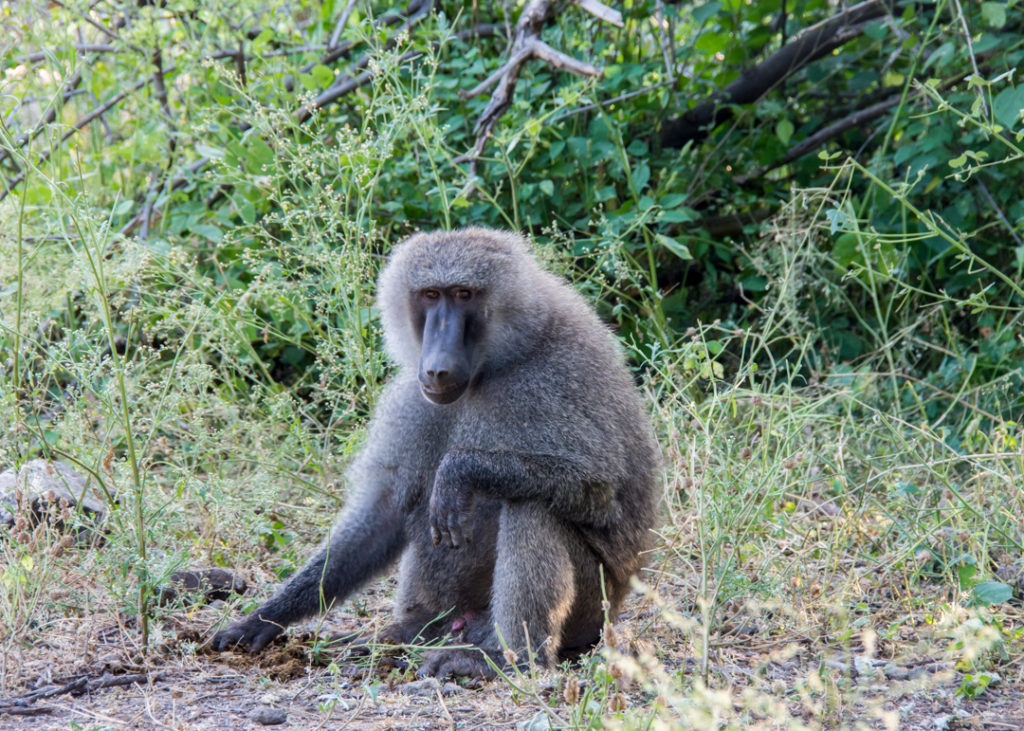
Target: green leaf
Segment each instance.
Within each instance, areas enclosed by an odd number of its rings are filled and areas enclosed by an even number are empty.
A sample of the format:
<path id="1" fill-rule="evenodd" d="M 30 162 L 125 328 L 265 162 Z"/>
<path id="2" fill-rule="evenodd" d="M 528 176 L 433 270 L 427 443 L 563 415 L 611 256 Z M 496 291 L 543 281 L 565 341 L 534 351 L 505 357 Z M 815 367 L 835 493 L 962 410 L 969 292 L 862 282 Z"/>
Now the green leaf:
<path id="1" fill-rule="evenodd" d="M 219 160 L 224 158 L 225 154 L 223 150 L 205 145 L 200 143 L 195 148 L 198 153 L 203 156 Z"/>
<path id="2" fill-rule="evenodd" d="M 730 35 L 724 34 L 707 32 L 701 35 L 697 40 L 695 44 L 695 49 L 705 52 L 710 55 L 723 51 L 730 43 Z"/>
<path id="3" fill-rule="evenodd" d="M 794 126 L 792 122 L 786 118 L 782 118 L 776 125 L 776 134 L 783 144 L 788 144 L 794 132 Z"/>
<path id="4" fill-rule="evenodd" d="M 333 84 L 335 79 L 335 76 L 331 69 L 321 64 L 316 64 L 311 70 L 311 75 L 316 83 L 321 88 L 326 88 Z"/>
<path id="5" fill-rule="evenodd" d="M 858 239 L 855 233 L 844 233 L 837 238 L 834 245 L 832 255 L 839 267 L 843 269 L 847 269 L 855 259 L 859 259 Z"/>
<path id="6" fill-rule="evenodd" d="M 255 207 L 249 199 L 241 195 L 231 197 L 239 214 L 243 221 L 247 224 L 252 224 L 255 220 Z"/>
<path id="7" fill-rule="evenodd" d="M 981 6 L 981 13 L 984 20 L 991 28 L 1002 28 L 1006 22 L 1006 3 L 1005 2 L 983 2 Z"/>
<path id="8" fill-rule="evenodd" d="M 670 223 L 689 223 L 697 220 L 698 216 L 693 209 L 686 207 L 681 207 L 671 210 L 663 211 L 659 218 L 660 221 Z"/>
<path id="9" fill-rule="evenodd" d="M 637 192 L 642 191 L 646 186 L 651 176 L 651 171 L 649 166 L 645 164 L 641 164 L 635 170 L 632 175 L 634 185 Z"/>
<path id="10" fill-rule="evenodd" d="M 760 275 L 752 275 L 745 278 L 741 281 L 741 284 L 745 290 L 752 292 L 764 292 L 767 288 L 767 279 Z"/>
<path id="11" fill-rule="evenodd" d="M 203 237 L 212 242 L 219 242 L 223 237 L 223 232 L 216 226 L 208 224 L 196 224 L 190 227 L 194 233 Z"/>
<path id="12" fill-rule="evenodd" d="M 1019 122 L 1020 114 L 1024 107 L 1024 84 L 1017 87 L 1008 87 L 1002 90 L 993 101 L 993 113 L 997 121 L 1008 129 L 1013 129 Z"/>
<path id="13" fill-rule="evenodd" d="M 692 260 L 693 258 L 687 246 L 679 242 L 673 238 L 663 234 L 657 234 L 657 240 L 659 243 L 681 259 L 686 260 Z"/>
<path id="14" fill-rule="evenodd" d="M 886 23 L 880 22 L 873 22 L 866 24 L 864 30 L 865 34 L 873 40 L 880 41 L 885 37 L 888 31 L 888 27 Z"/>
<path id="15" fill-rule="evenodd" d="M 548 196 L 552 196 L 554 193 L 554 185 L 550 179 L 540 181 L 539 186 L 542 192 L 543 192 Z"/>
<path id="16" fill-rule="evenodd" d="M 665 209 L 671 209 L 676 207 L 683 203 L 687 198 L 687 194 L 674 193 L 664 195 L 659 201 L 659 205 Z"/>
<path id="17" fill-rule="evenodd" d="M 720 10 L 723 3 L 716 0 L 695 8 L 692 12 L 693 20 L 698 24 L 703 24 Z"/>
<path id="18" fill-rule="evenodd" d="M 271 38 L 273 37 L 273 33 L 268 27 L 260 33 L 253 42 L 253 51 L 258 54 L 263 52 Z"/>
<path id="19" fill-rule="evenodd" d="M 1010 600 L 1013 596 L 1013 588 L 1006 584 L 998 581 L 990 581 L 977 584 L 973 589 L 973 600 L 975 605 L 979 605 L 988 606 L 1005 602 Z"/>

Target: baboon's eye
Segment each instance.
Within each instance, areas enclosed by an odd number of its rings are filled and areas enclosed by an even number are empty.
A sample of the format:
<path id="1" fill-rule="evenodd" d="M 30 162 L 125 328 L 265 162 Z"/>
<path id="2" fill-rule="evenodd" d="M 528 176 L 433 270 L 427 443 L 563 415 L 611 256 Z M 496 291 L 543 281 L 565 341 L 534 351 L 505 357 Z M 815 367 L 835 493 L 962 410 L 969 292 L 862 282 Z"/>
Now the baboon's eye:
<path id="1" fill-rule="evenodd" d="M 429 300 L 435 300 L 439 299 L 440 295 L 439 290 L 435 289 L 425 289 L 421 291 L 421 296 Z"/>
<path id="2" fill-rule="evenodd" d="M 473 295 L 473 291 L 469 289 L 464 288 L 456 289 L 455 296 L 458 300 L 466 302 L 472 299 Z"/>

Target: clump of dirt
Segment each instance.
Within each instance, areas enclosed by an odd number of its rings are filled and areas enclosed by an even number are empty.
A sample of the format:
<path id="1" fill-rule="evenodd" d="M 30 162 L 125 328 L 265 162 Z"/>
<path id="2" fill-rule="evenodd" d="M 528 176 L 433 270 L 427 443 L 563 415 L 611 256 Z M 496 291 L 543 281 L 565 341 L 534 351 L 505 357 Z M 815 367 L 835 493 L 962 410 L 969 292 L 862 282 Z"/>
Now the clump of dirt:
<path id="1" fill-rule="evenodd" d="M 252 654 L 245 652 L 217 652 L 207 649 L 204 654 L 215 657 L 218 663 L 239 671 L 258 669 L 269 678 L 278 681 L 286 681 L 308 675 L 311 662 L 307 653 L 303 647 L 294 643 L 289 643 L 282 646 L 272 645 L 260 653 Z"/>

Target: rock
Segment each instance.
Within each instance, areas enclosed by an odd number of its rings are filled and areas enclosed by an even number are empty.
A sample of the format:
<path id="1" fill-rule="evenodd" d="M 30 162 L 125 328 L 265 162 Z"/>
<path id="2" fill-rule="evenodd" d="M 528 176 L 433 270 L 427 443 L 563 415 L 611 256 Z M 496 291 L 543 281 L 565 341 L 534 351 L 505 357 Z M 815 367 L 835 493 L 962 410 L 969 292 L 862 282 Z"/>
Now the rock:
<path id="1" fill-rule="evenodd" d="M 882 669 L 884 674 L 888 679 L 900 681 L 901 680 L 907 680 L 911 677 L 911 673 L 909 669 L 891 662 L 884 665 Z"/>
<path id="2" fill-rule="evenodd" d="M 517 723 L 517 731 L 549 731 L 551 728 L 550 720 L 548 716 L 544 711 L 540 711 L 530 719 Z"/>
<path id="3" fill-rule="evenodd" d="M 1014 602 L 1020 604 L 1024 599 L 1024 562 L 1016 562 L 1012 563 L 1007 563 L 999 567 L 996 572 L 996 576 L 1003 582 L 1010 586 L 1014 595 Z"/>
<path id="4" fill-rule="evenodd" d="M 16 502 L 15 493 L 17 486 L 17 475 L 14 469 L 11 468 L 0 472 L 0 525 L 8 526 L 12 526 L 15 520 L 15 516 Z"/>
<path id="5" fill-rule="evenodd" d="M 856 655 L 852 657 L 852 662 L 857 674 L 867 677 L 873 677 L 876 673 L 875 665 L 871 659 Z"/>
<path id="6" fill-rule="evenodd" d="M 441 688 L 441 694 L 444 696 L 448 696 L 463 692 L 466 690 L 456 683 L 452 682 L 445 682 Z"/>
<path id="7" fill-rule="evenodd" d="M 64 499 L 71 508 L 99 521 L 106 512 L 106 504 L 88 484 L 86 479 L 65 462 L 52 462 L 42 459 L 36 459 L 25 463 L 16 475 L 12 468 L 0 473 L 0 522 L 9 526 L 13 525 L 18 508 L 17 491 L 22 492 L 22 508 L 28 510 L 30 519 L 33 523 L 41 519 L 51 506 L 58 511 Z"/>
<path id="8" fill-rule="evenodd" d="M 232 572 L 221 568 L 180 570 L 171 574 L 169 586 L 160 589 L 158 600 L 161 605 L 166 605 L 180 598 L 185 605 L 227 600 L 232 594 L 244 594 L 247 589 L 247 583 L 243 578 Z"/>
<path id="9" fill-rule="evenodd" d="M 284 724 L 287 720 L 287 714 L 284 709 L 268 707 L 269 708 L 258 708 L 250 714 L 250 719 L 256 723 L 267 726 Z"/>
<path id="10" fill-rule="evenodd" d="M 433 696 L 441 687 L 439 681 L 435 678 L 429 677 L 421 680 L 413 681 L 402 684 L 395 688 L 400 694 L 413 696 Z"/>

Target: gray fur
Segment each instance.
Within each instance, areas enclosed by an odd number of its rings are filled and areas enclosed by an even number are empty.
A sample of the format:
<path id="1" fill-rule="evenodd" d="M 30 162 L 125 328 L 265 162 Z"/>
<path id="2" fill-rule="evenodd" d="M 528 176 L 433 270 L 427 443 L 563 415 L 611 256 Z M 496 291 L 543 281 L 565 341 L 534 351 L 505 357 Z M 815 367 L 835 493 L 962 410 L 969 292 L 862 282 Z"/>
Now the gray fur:
<path id="1" fill-rule="evenodd" d="M 463 636 L 502 663 L 499 636 L 522 659 L 528 646 L 547 664 L 597 641 L 603 621 L 601 575 L 614 613 L 651 542 L 657 499 L 657 448 L 639 397 L 615 339 L 586 302 L 563 281 L 540 267 L 519 235 L 479 228 L 415 235 L 395 248 L 380 279 L 378 293 L 387 346 L 400 371 L 386 387 L 370 427 L 367 443 L 348 475 L 356 491 L 322 550 L 270 600 L 248 617 L 214 636 L 215 649 L 242 643 L 257 652 L 287 625 L 342 600 L 401 556 L 399 588 L 390 638 L 399 641 L 444 635 L 453 617 L 465 617 Z M 422 333 L 416 332 L 415 293 L 426 287 L 471 286 L 483 299 L 483 339 L 471 386 L 455 403 L 440 405 L 424 399 L 417 376 Z M 421 672 L 438 675 L 487 673 L 480 655 L 441 649 L 429 654 Z M 431 526 L 452 526 L 452 547 L 433 543 Z M 430 622 L 451 610 L 445 622 Z"/>

